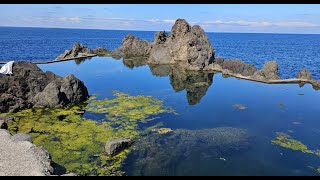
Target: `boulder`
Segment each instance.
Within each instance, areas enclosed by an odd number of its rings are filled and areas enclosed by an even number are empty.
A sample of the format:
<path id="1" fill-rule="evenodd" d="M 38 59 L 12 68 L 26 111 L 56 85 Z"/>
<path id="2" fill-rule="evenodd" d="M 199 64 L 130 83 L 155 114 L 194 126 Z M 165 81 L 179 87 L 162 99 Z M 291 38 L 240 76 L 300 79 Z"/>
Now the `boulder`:
<path id="1" fill-rule="evenodd" d="M 88 91 L 83 82 L 78 79 L 74 76 L 74 75 L 70 74 L 64 78 L 59 81 L 57 80 L 50 83 L 46 86 L 44 90 L 36 95 L 33 100 L 35 106 L 38 107 L 56 107 L 63 106 L 70 103 L 74 104 L 75 103 L 79 103 L 84 101 L 88 99 L 89 95 L 88 96 Z"/>
<path id="2" fill-rule="evenodd" d="M 134 37 L 132 34 L 129 34 L 125 36 L 122 41 L 122 46 L 116 51 L 120 51 L 122 56 L 122 57 L 126 58 L 146 56 L 149 54 L 147 54 L 149 47 L 150 43 L 145 40 L 143 40 L 139 38 Z"/>
<path id="3" fill-rule="evenodd" d="M 277 80 L 279 79 L 278 70 L 278 65 L 276 61 L 269 61 L 265 63 L 262 70 L 260 70 L 254 73 L 253 78 L 259 80 Z"/>
<path id="4" fill-rule="evenodd" d="M 109 155 L 114 155 L 127 148 L 133 144 L 133 140 L 127 138 L 124 138 L 120 139 L 114 140 L 110 140 L 106 143 L 105 147 L 106 151 Z"/>
<path id="5" fill-rule="evenodd" d="M 14 76 L 0 76 L 0 112 L 16 112 L 23 109 L 32 108 L 35 103 L 45 104 L 47 103 L 43 102 L 49 100 L 47 107 L 53 107 L 63 105 L 70 103 L 77 103 L 86 100 L 88 96 L 88 92 L 83 83 L 72 75 L 70 75 L 65 78 L 63 78 L 49 71 L 44 73 L 36 64 L 28 62 L 14 62 L 13 67 Z M 63 88 L 61 89 L 61 84 Z"/>
<path id="6" fill-rule="evenodd" d="M 297 76 L 298 79 L 312 80 L 313 79 L 311 74 L 309 70 L 308 72 L 308 70 L 304 68 L 300 70 Z"/>
<path id="7" fill-rule="evenodd" d="M 51 159 L 50 154 L 46 150 L 41 147 L 38 147 L 31 143 L 27 141 L 14 141 L 8 131 L 0 129 L 0 157 L 1 161 L 0 166 L 0 175 L 3 176 L 44 176 L 52 174 L 54 170 Z"/>
<path id="8" fill-rule="evenodd" d="M 79 42 L 75 42 L 72 49 L 71 50 L 67 50 L 56 58 L 55 60 L 58 61 L 58 60 L 69 59 L 75 58 L 83 56 L 94 55 L 94 51 L 91 49 L 83 45 L 78 43 Z"/>

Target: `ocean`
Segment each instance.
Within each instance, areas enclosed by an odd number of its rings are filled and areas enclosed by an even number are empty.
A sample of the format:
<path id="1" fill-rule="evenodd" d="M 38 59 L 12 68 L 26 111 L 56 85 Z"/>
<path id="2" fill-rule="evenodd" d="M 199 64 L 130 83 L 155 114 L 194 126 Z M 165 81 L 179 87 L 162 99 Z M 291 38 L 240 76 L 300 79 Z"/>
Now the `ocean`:
<path id="1" fill-rule="evenodd" d="M 208 37 L 216 52 L 216 57 L 223 57 L 227 59 L 240 59 L 247 63 L 253 64 L 260 69 L 266 61 L 275 60 L 279 63 L 279 72 L 281 78 L 291 78 L 296 76 L 300 69 L 305 68 L 310 70 L 315 79 L 320 79 L 320 66 L 317 65 L 320 63 L 320 35 L 302 34 L 273 34 L 251 33 L 223 33 L 207 32 Z M 120 46 L 122 38 L 130 32 L 135 36 L 152 42 L 155 32 L 151 31 L 104 30 L 80 29 L 46 28 L 10 27 L 0 27 L 0 61 L 23 61 L 21 60 L 37 62 L 52 60 L 67 49 L 71 49 L 75 41 L 77 41 L 91 48 L 103 47 L 112 50 Z"/>

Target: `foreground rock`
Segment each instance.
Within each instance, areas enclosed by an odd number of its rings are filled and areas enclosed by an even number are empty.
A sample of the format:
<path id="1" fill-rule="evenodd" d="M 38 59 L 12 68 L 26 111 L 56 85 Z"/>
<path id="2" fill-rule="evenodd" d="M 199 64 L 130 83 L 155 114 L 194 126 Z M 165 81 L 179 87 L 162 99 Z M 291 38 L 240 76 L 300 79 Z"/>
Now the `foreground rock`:
<path id="1" fill-rule="evenodd" d="M 106 151 L 109 155 L 114 155 L 118 153 L 127 148 L 133 144 L 133 140 L 129 139 L 119 139 L 115 140 L 111 140 L 107 142 L 105 147 Z"/>
<path id="2" fill-rule="evenodd" d="M 278 73 L 278 65 L 276 61 L 269 61 L 264 64 L 263 69 L 258 71 L 254 73 L 253 77 L 254 79 L 263 80 L 276 80 L 280 79 Z"/>
<path id="3" fill-rule="evenodd" d="M 83 45 L 78 43 L 79 42 L 75 42 L 72 49 L 71 50 L 67 50 L 56 58 L 55 61 L 57 61 L 67 59 L 79 58 L 82 57 L 93 56 L 95 55 L 93 50 Z"/>
<path id="4" fill-rule="evenodd" d="M 37 147 L 33 144 L 27 141 L 12 140 L 12 138 L 8 131 L 0 129 L 0 140 L 1 138 L 0 145 L 0 175 L 3 176 L 44 176 L 52 174 L 54 170 L 51 165 L 51 161 L 49 153 L 41 147 Z"/>
<path id="5" fill-rule="evenodd" d="M 64 78 L 60 77 L 49 71 L 44 73 L 38 66 L 32 63 L 28 62 L 15 62 L 13 65 L 13 76 L 1 76 L 0 79 L 0 112 L 16 112 L 23 109 L 30 108 L 34 106 L 51 107 L 57 107 L 65 105 L 71 103 L 78 103 L 84 101 L 89 97 L 87 89 L 82 81 L 81 81 L 74 76 L 73 75 L 69 75 Z"/>

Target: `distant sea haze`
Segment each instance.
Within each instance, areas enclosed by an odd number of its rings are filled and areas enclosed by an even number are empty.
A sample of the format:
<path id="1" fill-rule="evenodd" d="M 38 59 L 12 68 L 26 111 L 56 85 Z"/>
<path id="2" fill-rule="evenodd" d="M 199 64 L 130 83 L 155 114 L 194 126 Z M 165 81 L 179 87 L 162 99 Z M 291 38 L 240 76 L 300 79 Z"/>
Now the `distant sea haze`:
<path id="1" fill-rule="evenodd" d="M 240 59 L 247 63 L 254 64 L 259 70 L 267 60 L 276 60 L 279 65 L 279 71 L 281 78 L 291 78 L 296 76 L 300 69 L 305 68 L 310 70 L 315 79 L 320 79 L 320 35 L 304 34 L 289 34 L 245 33 L 218 33 L 208 32 L 207 35 L 216 52 L 216 57 L 223 57 L 227 59 Z M 23 60 L 36 62 L 52 60 L 67 49 L 71 48 L 75 41 L 85 45 L 91 48 L 103 47 L 111 50 L 120 46 L 122 38 L 130 32 L 135 36 L 149 41 L 153 41 L 154 31 L 138 31 L 116 30 L 71 29 L 53 28 L 37 28 L 15 27 L 0 27 L 0 61 L 21 61 Z"/>

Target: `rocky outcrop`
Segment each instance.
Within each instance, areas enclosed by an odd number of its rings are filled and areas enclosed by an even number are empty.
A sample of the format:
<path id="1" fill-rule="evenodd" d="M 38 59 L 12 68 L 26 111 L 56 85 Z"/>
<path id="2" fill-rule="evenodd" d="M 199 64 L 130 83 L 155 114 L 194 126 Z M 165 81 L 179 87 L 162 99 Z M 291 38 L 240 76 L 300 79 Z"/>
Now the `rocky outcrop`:
<path id="1" fill-rule="evenodd" d="M 278 73 L 278 65 L 276 61 L 269 61 L 264 64 L 263 69 L 258 71 L 253 74 L 253 78 L 259 80 L 276 80 L 280 79 Z"/>
<path id="2" fill-rule="evenodd" d="M 306 70 L 308 69 L 302 68 L 304 69 L 301 69 L 297 76 L 297 78 L 301 79 L 312 80 L 313 79 L 311 74 L 310 71 Z"/>
<path id="3" fill-rule="evenodd" d="M 83 45 L 78 43 L 79 42 L 75 42 L 72 49 L 71 50 L 67 50 L 56 58 L 55 61 L 57 61 L 67 59 L 79 58 L 82 57 L 91 56 L 95 55 L 93 50 Z"/>
<path id="4" fill-rule="evenodd" d="M 118 52 L 120 52 L 121 56 L 124 58 L 140 57 L 144 57 L 148 55 L 147 53 L 149 48 L 150 43 L 148 41 L 144 40 L 142 40 L 133 36 L 132 34 L 129 34 L 125 36 L 122 41 L 122 46 L 118 49 L 114 51 L 114 55 L 115 54 Z"/>
<path id="5" fill-rule="evenodd" d="M 200 26 L 196 25 L 192 27 L 188 24 L 188 22 L 183 19 L 178 19 L 175 23 L 171 30 L 170 38 L 168 43 L 170 48 L 169 48 L 173 61 L 177 62 L 187 69 L 192 70 L 202 70 L 204 67 L 209 65 L 213 61 L 214 57 L 214 51 L 212 46 L 204 31 Z"/>
<path id="6" fill-rule="evenodd" d="M 33 142 L 30 136 L 26 134 L 20 133 L 13 135 L 11 138 L 12 141 L 26 141 L 32 143 Z"/>
<path id="7" fill-rule="evenodd" d="M 109 155 L 114 155 L 127 148 L 133 144 L 133 140 L 125 138 L 125 139 L 110 140 L 106 143 L 105 147 L 106 151 Z"/>
<path id="8" fill-rule="evenodd" d="M 71 103 L 78 103 L 84 101 L 88 98 L 88 93 L 87 89 L 81 81 L 72 75 L 69 75 L 64 78 L 58 76 L 53 73 L 48 71 L 44 73 L 37 65 L 32 63 L 26 62 L 15 62 L 13 65 L 13 76 L 1 76 L 0 79 L 0 112 L 16 112 L 20 110 L 33 107 L 35 104 L 39 106 L 51 107 L 55 107 L 65 105 Z"/>
<path id="9" fill-rule="evenodd" d="M 155 34 L 153 43 L 148 42 L 135 37 L 131 34 L 128 34 L 122 41 L 122 45 L 115 51 L 120 51 L 122 56 L 125 58 L 140 57 L 148 57 L 148 63 L 153 64 L 170 64 L 177 63 L 185 69 L 192 70 L 201 70 L 207 66 L 213 61 L 214 57 L 214 50 L 204 31 L 200 26 L 196 25 L 191 27 L 186 20 L 182 19 L 178 19 L 172 28 L 170 36 L 164 31 L 159 32 Z"/>
<path id="10" fill-rule="evenodd" d="M 0 140 L 1 138 L 0 145 L 0 176 L 44 176 L 49 175 L 53 173 L 54 169 L 51 165 L 51 159 L 49 154 L 46 150 L 41 147 L 38 147 L 31 143 L 22 139 L 20 140 L 15 139 L 15 141 L 8 131 L 0 129 Z"/>
<path id="11" fill-rule="evenodd" d="M 154 35 L 154 41 L 152 42 L 148 51 L 149 57 L 148 62 L 151 64 L 169 64 L 174 63 L 174 59 L 173 61 L 172 56 L 170 49 L 169 42 L 169 35 L 164 31 L 160 31 Z"/>

